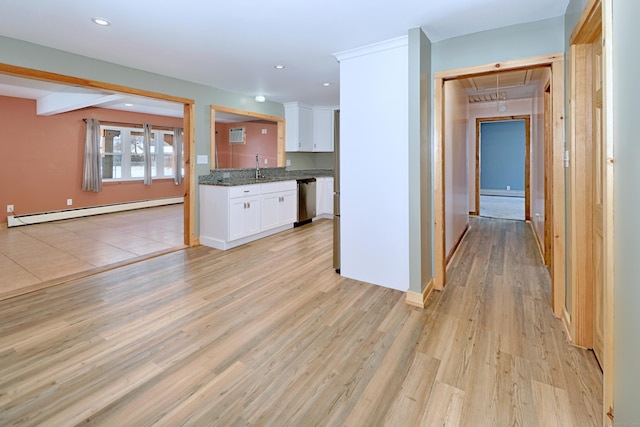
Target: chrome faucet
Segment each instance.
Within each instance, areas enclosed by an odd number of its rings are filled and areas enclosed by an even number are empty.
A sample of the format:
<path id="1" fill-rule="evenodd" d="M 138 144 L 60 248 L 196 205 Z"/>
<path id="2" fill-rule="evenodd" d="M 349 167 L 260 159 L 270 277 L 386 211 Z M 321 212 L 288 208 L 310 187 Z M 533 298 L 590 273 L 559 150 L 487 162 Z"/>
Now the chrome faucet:
<path id="1" fill-rule="evenodd" d="M 256 180 L 260 178 L 259 160 L 259 156 L 257 152 L 256 157 L 256 165 L 255 178 Z"/>

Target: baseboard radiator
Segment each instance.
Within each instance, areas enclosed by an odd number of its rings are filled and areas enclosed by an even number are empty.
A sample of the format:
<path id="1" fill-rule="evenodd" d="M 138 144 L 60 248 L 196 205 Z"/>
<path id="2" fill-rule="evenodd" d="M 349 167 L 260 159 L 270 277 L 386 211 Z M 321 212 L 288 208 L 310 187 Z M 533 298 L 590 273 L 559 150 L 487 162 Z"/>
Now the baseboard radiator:
<path id="1" fill-rule="evenodd" d="M 183 203 L 184 197 L 176 197 L 172 198 L 167 198 L 117 204 L 83 208 L 68 210 L 13 216 L 7 216 L 7 223 L 8 227 L 34 224 L 89 216 L 102 214 L 119 212 L 144 208 L 162 206 L 174 204 Z"/>

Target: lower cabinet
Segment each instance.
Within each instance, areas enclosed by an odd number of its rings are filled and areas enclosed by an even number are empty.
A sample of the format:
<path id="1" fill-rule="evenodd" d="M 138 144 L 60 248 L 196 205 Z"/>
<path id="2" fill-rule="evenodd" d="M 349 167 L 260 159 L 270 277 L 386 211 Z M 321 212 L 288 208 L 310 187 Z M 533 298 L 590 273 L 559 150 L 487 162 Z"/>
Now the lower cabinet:
<path id="1" fill-rule="evenodd" d="M 260 232 L 261 224 L 261 200 L 257 197 L 244 197 L 229 200 L 229 241 L 231 241 Z"/>
<path id="2" fill-rule="evenodd" d="M 224 250 L 291 228 L 297 217 L 297 191 L 296 180 L 270 183 L 228 187 L 211 185 L 200 185 L 200 244 Z"/>

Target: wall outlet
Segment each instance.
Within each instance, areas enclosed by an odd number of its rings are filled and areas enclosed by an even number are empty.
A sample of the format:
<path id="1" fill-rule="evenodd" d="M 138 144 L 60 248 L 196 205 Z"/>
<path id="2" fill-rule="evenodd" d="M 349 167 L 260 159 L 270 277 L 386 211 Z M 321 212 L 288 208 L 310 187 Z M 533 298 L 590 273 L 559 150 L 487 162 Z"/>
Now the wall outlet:
<path id="1" fill-rule="evenodd" d="M 264 135 L 267 134 L 267 129 L 262 129 L 262 132 L 260 132 Z"/>
<path id="2" fill-rule="evenodd" d="M 266 158 L 264 158 L 264 163 L 265 165 L 268 164 L 268 159 Z"/>
<path id="3" fill-rule="evenodd" d="M 13 213 L 14 211 L 14 205 L 10 204 L 8 205 L 7 206 L 7 213 Z"/>
<path id="4" fill-rule="evenodd" d="M 292 160 L 288 159 L 286 161 L 286 166 L 291 166 L 291 161 Z"/>
<path id="5" fill-rule="evenodd" d="M 510 186 L 508 184 L 506 187 L 506 190 L 510 190 Z"/>
<path id="6" fill-rule="evenodd" d="M 67 199 L 66 203 L 67 205 L 68 206 L 72 206 L 73 202 L 72 199 Z"/>

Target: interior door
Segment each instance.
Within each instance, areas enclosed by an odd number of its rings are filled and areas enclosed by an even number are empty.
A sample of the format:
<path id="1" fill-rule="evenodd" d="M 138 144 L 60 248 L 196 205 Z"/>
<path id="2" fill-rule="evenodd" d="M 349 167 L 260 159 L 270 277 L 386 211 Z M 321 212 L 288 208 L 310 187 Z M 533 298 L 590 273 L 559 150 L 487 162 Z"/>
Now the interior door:
<path id="1" fill-rule="evenodd" d="M 594 307 L 593 347 L 595 353 L 602 366 L 603 359 L 604 337 L 604 324 L 603 309 L 604 305 L 603 246 L 603 185 L 604 167 L 603 160 L 604 156 L 603 145 L 603 103 L 602 88 L 603 84 L 602 67 L 602 48 L 601 37 L 598 36 L 592 46 L 593 84 L 592 82 L 593 97 L 592 114 L 593 124 L 592 128 L 593 160 L 593 221 L 592 225 L 593 235 L 592 258 L 593 271 Z"/>

